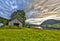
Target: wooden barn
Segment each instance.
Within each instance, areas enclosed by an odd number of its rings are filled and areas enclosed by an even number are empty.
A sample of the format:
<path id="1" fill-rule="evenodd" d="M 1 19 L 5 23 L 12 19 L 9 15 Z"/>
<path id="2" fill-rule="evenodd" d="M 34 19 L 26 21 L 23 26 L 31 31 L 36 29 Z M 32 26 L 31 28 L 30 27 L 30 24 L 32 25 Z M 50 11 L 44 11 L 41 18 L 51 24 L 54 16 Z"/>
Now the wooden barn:
<path id="1" fill-rule="evenodd" d="M 10 20 L 8 24 L 10 26 L 22 26 L 22 22 L 18 19 L 12 19 L 14 20 Z"/>

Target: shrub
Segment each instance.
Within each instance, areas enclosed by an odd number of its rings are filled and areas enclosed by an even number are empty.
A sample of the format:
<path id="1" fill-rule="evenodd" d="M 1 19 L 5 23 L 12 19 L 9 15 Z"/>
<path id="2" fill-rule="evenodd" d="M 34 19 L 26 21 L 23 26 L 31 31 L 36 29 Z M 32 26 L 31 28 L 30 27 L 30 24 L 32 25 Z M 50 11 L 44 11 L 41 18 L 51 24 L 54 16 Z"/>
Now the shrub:
<path id="1" fill-rule="evenodd" d="M 8 25 L 1 27 L 0 29 L 20 29 L 24 27 L 19 26 L 6 26 Z"/>

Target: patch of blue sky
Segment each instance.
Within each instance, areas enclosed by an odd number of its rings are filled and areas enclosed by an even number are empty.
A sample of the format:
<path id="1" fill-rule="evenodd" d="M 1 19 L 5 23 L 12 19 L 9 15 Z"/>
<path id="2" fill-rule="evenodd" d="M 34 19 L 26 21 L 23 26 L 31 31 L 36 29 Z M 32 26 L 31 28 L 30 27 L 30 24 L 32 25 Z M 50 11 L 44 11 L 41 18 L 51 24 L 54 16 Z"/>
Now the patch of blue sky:
<path id="1" fill-rule="evenodd" d="M 2 13 L 0 13 L 0 17 L 3 17 L 8 19 L 10 17 L 11 13 L 19 9 L 22 10 L 26 10 L 27 6 L 30 4 L 31 0 L 0 0 L 0 12 L 4 12 Z"/>

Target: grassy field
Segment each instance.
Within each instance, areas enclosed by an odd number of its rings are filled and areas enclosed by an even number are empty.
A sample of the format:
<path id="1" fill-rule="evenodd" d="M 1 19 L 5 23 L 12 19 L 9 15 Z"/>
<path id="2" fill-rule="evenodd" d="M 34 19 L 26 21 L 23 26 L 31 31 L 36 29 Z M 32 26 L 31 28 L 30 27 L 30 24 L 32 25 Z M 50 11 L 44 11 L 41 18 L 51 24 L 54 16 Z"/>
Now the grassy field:
<path id="1" fill-rule="evenodd" d="M 27 28 L 24 28 L 20 29 L 0 29 L 0 41 L 60 41 L 60 30 L 45 30 L 35 29 Z"/>

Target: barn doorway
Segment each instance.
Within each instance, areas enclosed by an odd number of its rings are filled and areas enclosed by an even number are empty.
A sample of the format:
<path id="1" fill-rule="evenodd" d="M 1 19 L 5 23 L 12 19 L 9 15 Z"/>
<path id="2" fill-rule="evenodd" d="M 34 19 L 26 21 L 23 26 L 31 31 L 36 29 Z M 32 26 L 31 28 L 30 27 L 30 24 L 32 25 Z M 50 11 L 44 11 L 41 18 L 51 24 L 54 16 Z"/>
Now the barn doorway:
<path id="1" fill-rule="evenodd" d="M 19 23 L 14 23 L 14 26 L 19 26 Z"/>

